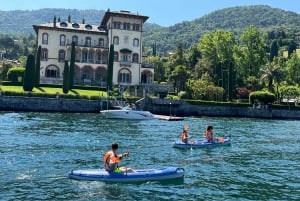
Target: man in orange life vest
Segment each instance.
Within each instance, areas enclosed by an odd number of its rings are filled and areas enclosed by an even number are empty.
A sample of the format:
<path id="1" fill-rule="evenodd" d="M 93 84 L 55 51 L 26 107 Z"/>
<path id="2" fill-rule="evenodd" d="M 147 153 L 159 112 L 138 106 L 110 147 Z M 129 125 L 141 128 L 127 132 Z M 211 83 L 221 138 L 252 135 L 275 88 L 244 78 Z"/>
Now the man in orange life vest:
<path id="1" fill-rule="evenodd" d="M 116 143 L 112 143 L 110 151 L 106 152 L 103 159 L 104 165 L 105 170 L 109 171 L 120 172 L 130 172 L 134 171 L 130 168 L 126 167 L 119 167 L 118 165 L 121 160 L 123 157 L 127 157 L 129 156 L 129 152 L 128 152 L 121 154 L 117 154 L 116 151 L 118 148 L 118 144 Z"/>
<path id="2" fill-rule="evenodd" d="M 181 138 L 182 142 L 187 143 L 188 143 L 188 141 L 190 137 L 188 134 L 189 126 L 188 125 L 184 125 L 183 130 L 183 132 L 181 134 Z"/>

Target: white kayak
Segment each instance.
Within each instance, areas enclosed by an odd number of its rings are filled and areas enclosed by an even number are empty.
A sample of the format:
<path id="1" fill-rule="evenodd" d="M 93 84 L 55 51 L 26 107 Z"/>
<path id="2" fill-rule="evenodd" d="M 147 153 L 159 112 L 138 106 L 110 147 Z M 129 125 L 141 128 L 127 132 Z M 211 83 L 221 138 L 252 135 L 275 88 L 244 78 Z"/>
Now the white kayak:
<path id="1" fill-rule="evenodd" d="M 174 179 L 179 179 L 184 177 L 184 172 L 185 172 L 183 168 L 175 167 L 164 167 L 166 168 L 154 169 L 139 169 L 135 170 L 132 172 L 109 172 L 103 169 L 96 169 L 76 170 L 72 170 L 69 174 L 69 178 L 75 179 L 78 180 L 86 180 L 112 182 L 137 182 L 158 181 Z"/>

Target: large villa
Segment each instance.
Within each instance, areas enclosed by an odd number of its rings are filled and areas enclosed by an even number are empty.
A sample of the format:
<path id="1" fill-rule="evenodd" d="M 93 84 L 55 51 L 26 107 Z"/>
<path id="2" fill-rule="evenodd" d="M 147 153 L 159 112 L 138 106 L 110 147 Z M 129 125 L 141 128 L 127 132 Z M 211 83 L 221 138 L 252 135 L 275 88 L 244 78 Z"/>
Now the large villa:
<path id="1" fill-rule="evenodd" d="M 142 42 L 143 26 L 148 17 L 126 11 L 112 12 L 108 10 L 105 14 L 99 25 L 95 25 L 87 24 L 83 21 L 82 23 L 71 22 L 71 20 L 65 21 L 58 20 L 54 17 L 53 22 L 39 25 L 33 25 L 37 36 L 37 43 L 41 48 L 40 83 L 58 84 L 62 84 L 63 80 L 64 61 L 70 61 L 71 56 L 72 42 L 75 42 L 76 53 L 74 79 L 74 84 L 101 86 L 106 86 L 109 49 L 110 45 L 114 44 L 113 85 L 129 86 L 152 83 L 154 75 L 154 67 L 151 65 L 143 64 Z"/>

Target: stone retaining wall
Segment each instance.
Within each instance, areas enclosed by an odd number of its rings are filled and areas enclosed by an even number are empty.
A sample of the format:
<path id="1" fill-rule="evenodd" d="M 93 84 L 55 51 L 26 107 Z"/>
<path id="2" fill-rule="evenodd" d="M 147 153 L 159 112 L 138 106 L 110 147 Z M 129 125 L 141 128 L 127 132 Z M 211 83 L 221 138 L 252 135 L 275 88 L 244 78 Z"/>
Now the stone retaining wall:
<path id="1" fill-rule="evenodd" d="M 257 118 L 280 119 L 293 119 L 297 120 L 300 119 L 300 110 L 284 110 L 272 109 L 271 107 L 267 108 L 240 107 L 224 106 L 192 105 L 181 100 L 155 99 L 146 98 L 141 109 L 148 110 L 154 114 L 178 116 L 186 117 L 187 116 L 198 116 L 227 117 L 242 117 Z M 0 94 L 0 111 L 21 111 L 44 112 L 65 112 L 76 113 L 74 112 L 83 113 L 99 113 L 101 109 L 101 104 L 105 107 L 107 103 L 99 100 L 95 100 L 52 98 L 28 97 L 2 96 Z"/>

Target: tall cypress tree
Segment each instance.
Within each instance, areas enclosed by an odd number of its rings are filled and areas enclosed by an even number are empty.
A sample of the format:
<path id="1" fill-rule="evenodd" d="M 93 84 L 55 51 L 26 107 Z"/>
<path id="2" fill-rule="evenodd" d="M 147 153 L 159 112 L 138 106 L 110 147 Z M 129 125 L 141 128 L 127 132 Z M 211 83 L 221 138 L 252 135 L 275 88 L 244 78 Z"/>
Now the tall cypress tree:
<path id="1" fill-rule="evenodd" d="M 114 55 L 114 46 L 115 45 L 111 44 L 109 50 L 109 58 L 108 63 L 107 78 L 107 90 L 113 89 L 112 88 L 112 83 L 113 75 L 113 71 Z"/>
<path id="2" fill-rule="evenodd" d="M 39 46 L 38 49 L 36 57 L 35 68 L 35 85 L 33 86 L 38 87 L 39 87 L 40 81 L 40 66 L 41 50 L 41 46 Z"/>
<path id="3" fill-rule="evenodd" d="M 70 88 L 69 86 L 70 86 L 69 76 L 70 74 L 69 68 L 68 61 L 65 61 L 63 76 L 63 84 L 62 89 L 64 94 L 67 94 Z"/>
<path id="4" fill-rule="evenodd" d="M 70 82 L 69 86 L 71 90 L 72 89 L 74 84 L 74 77 L 75 61 L 76 52 L 75 47 L 75 43 L 73 40 L 72 44 L 71 53 L 70 68 L 70 73 L 69 78 Z"/>
<path id="5" fill-rule="evenodd" d="M 33 88 L 35 83 L 34 81 L 35 73 L 35 59 L 34 55 L 30 54 L 27 58 L 25 71 L 24 72 L 23 89 L 25 91 L 32 91 Z"/>

